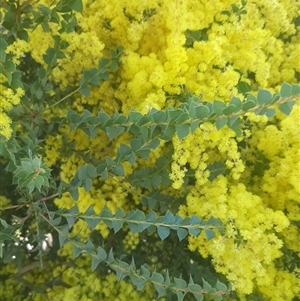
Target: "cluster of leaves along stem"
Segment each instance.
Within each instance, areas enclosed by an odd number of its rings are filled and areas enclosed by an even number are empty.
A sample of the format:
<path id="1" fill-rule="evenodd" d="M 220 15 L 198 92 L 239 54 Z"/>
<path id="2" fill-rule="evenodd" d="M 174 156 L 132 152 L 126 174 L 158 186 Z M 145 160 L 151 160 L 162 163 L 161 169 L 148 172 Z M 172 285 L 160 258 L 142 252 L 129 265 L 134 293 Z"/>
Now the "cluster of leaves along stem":
<path id="1" fill-rule="evenodd" d="M 67 221 L 68 231 L 79 218 L 85 220 L 88 226 L 93 231 L 99 223 L 103 221 L 106 225 L 116 233 L 123 227 L 124 223 L 126 223 L 132 233 L 140 233 L 147 230 L 150 235 L 156 231 L 161 240 L 165 239 L 170 235 L 170 231 L 172 230 L 176 231 L 179 241 L 183 240 L 188 234 L 196 236 L 200 235 L 203 229 L 208 240 L 211 239 L 215 236 L 214 229 L 216 228 L 222 232 L 222 225 L 221 221 L 212 217 L 207 221 L 205 221 L 196 216 L 182 218 L 177 214 L 175 215 L 168 210 L 164 216 L 158 216 L 154 211 L 150 211 L 146 216 L 144 212 L 137 210 L 132 210 L 127 214 L 122 210 L 119 207 L 114 215 L 105 205 L 100 214 L 96 215 L 92 206 L 89 207 L 84 214 L 80 213 L 76 205 L 69 210 L 60 210 L 54 214 L 64 217 Z M 61 242 L 64 239 L 60 239 Z"/>
<path id="2" fill-rule="evenodd" d="M 151 210 L 146 216 L 141 210 L 133 210 L 127 214 L 119 208 L 114 215 L 106 206 L 96 215 L 92 206 L 87 209 L 85 213 L 80 213 L 76 205 L 68 210 L 63 209 L 53 212 L 49 212 L 49 219 L 43 215 L 41 216 L 58 232 L 60 245 L 61 249 L 65 244 L 72 242 L 73 258 L 77 258 L 82 253 L 89 254 L 91 257 L 92 272 L 96 269 L 100 263 L 104 263 L 116 272 L 119 281 L 123 280 L 125 277 L 129 277 L 132 283 L 140 291 L 148 281 L 153 284 L 158 294 L 158 298 L 163 296 L 170 292 L 177 295 L 178 300 L 182 300 L 187 293 L 192 293 L 197 300 L 203 300 L 205 294 L 212 295 L 216 300 L 220 300 L 231 292 L 231 284 L 227 286 L 218 280 L 213 286 L 202 278 L 202 285 L 194 283 L 192 276 L 190 276 L 189 284 L 183 278 L 170 277 L 168 271 L 163 275 L 155 271 L 150 272 L 146 264 L 137 269 L 133 258 L 130 264 L 114 257 L 113 250 L 106 251 L 103 247 L 98 246 L 96 250 L 93 242 L 89 239 L 83 243 L 78 236 L 69 237 L 69 232 L 77 220 L 81 219 L 85 221 L 90 229 L 94 230 L 100 222 L 103 222 L 116 233 L 123 227 L 125 222 L 132 233 L 141 233 L 145 231 L 151 234 L 156 231 L 160 239 L 163 240 L 169 236 L 171 230 L 176 231 L 179 241 L 183 240 L 188 234 L 199 236 L 203 230 L 208 241 L 215 236 L 214 229 L 222 231 L 222 224 L 220 220 L 211 217 L 209 220 L 205 221 L 196 216 L 181 218 L 178 214 L 174 215 L 169 211 L 163 216 L 157 216 L 155 212 Z M 62 218 L 66 219 L 67 224 L 61 224 Z"/>
<path id="3" fill-rule="evenodd" d="M 244 117 L 248 113 L 252 112 L 259 115 L 266 115 L 269 119 L 276 114 L 276 106 L 284 114 L 289 115 L 295 103 L 300 97 L 300 85 L 295 84 L 291 85 L 284 82 L 281 87 L 279 93 L 273 94 L 265 89 L 259 89 L 256 96 L 248 94 L 245 101 L 233 96 L 228 105 L 221 101 L 215 100 L 211 103 L 202 102 L 198 103 L 196 97 L 191 97 L 188 102 L 184 103 L 178 108 L 169 107 L 164 111 L 153 109 L 144 115 L 132 109 L 127 116 L 116 112 L 111 116 L 102 110 L 95 117 L 86 109 L 81 115 L 70 109 L 67 116 L 71 131 L 80 129 L 91 138 L 96 137 L 98 130 L 105 132 L 111 141 L 124 132 L 129 132 L 133 138 L 129 141 L 129 145 L 120 144 L 115 159 L 107 156 L 105 160 L 95 161 L 93 165 L 81 166 L 71 183 L 73 187 L 71 192 L 74 199 L 78 198 L 77 187 L 83 186 L 87 192 L 92 188 L 92 179 L 101 176 L 104 180 L 108 179 L 109 173 L 119 176 L 124 176 L 125 172 L 122 163 L 127 161 L 134 165 L 137 157 L 148 159 L 151 150 L 157 149 L 161 140 L 170 141 L 176 133 L 179 139 L 184 139 L 189 133 L 193 133 L 202 122 L 213 122 L 218 130 L 227 125 L 231 129 L 236 132 L 237 136 L 242 135 L 242 130 L 246 122 Z M 163 157 L 158 160 L 156 167 L 137 170 L 127 178 L 131 184 L 147 188 L 152 187 L 156 188 L 160 185 L 168 186 L 169 182 L 167 167 L 169 158 Z M 210 174 L 209 180 L 213 180 L 217 176 L 228 172 L 223 162 L 216 162 L 208 167 Z"/>
<path id="4" fill-rule="evenodd" d="M 123 51 L 123 47 L 119 46 L 116 50 L 112 50 L 110 51 L 111 59 L 104 58 L 100 60 L 98 68 L 94 68 L 89 70 L 83 70 L 83 75 L 80 81 L 79 87 L 78 90 L 81 94 L 88 97 L 90 94 L 90 90 L 89 85 L 94 86 L 99 86 L 100 84 L 100 80 L 108 80 L 109 76 L 108 68 L 109 68 L 115 72 L 120 62 L 119 60 L 121 56 Z"/>

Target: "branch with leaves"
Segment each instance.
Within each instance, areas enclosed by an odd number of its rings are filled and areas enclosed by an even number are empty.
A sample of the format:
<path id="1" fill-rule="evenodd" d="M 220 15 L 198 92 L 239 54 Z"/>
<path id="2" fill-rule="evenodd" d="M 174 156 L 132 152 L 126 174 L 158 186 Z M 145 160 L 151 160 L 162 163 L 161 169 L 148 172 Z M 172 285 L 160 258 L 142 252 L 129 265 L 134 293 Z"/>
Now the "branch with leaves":
<path id="1" fill-rule="evenodd" d="M 289 115 L 296 102 L 300 100 L 300 85 L 283 83 L 279 92 L 274 94 L 264 89 L 259 89 L 256 96 L 248 94 L 245 102 L 234 96 L 227 105 L 223 102 L 216 100 L 211 104 L 207 102 L 198 103 L 196 97 L 192 95 L 187 103 L 183 103 L 179 108 L 168 108 L 164 111 L 153 109 L 145 115 L 133 110 L 127 116 L 116 112 L 110 116 L 102 110 L 95 117 L 86 109 L 81 115 L 70 109 L 67 116 L 71 131 L 81 129 L 87 135 L 92 138 L 96 137 L 98 130 L 104 131 L 111 140 L 125 132 L 129 132 L 133 136 L 128 145 L 120 144 L 115 159 L 107 156 L 105 160 L 97 162 L 96 166 L 81 166 L 72 181 L 73 188 L 71 192 L 75 200 L 79 197 L 76 187 L 83 186 L 88 192 L 92 185 L 92 179 L 100 176 L 106 181 L 110 173 L 119 176 L 124 176 L 125 172 L 122 163 L 127 161 L 134 165 L 137 157 L 148 159 L 151 150 L 155 150 L 159 145 L 161 140 L 170 141 L 176 133 L 179 139 L 183 139 L 198 128 L 201 123 L 208 122 L 214 123 L 219 131 L 225 124 L 235 132 L 238 136 L 242 134 L 242 130 L 245 125 L 245 121 L 242 117 L 250 113 L 272 117 L 276 114 L 276 106 L 284 115 Z M 137 170 L 128 178 L 132 185 L 138 181 L 141 187 L 156 187 L 169 181 L 168 172 L 163 167 L 168 159 L 163 157 L 158 161 L 154 171 L 147 170 Z M 226 172 L 226 168 L 221 164 L 217 166 L 211 165 L 207 169 L 212 170 L 216 167 Z M 141 181 L 144 177 L 146 181 Z"/>
<path id="2" fill-rule="evenodd" d="M 148 281 L 153 284 L 158 294 L 158 299 L 170 292 L 177 295 L 178 300 L 182 300 L 187 293 L 192 293 L 197 300 L 203 300 L 205 294 L 212 295 L 217 301 L 231 293 L 232 288 L 230 284 L 227 286 L 223 283 L 217 280 L 214 286 L 210 285 L 207 281 L 202 278 L 202 286 L 199 284 L 195 284 L 191 274 L 188 285 L 183 278 L 170 277 L 167 269 L 164 276 L 156 271 L 150 272 L 147 265 L 142 265 L 137 269 L 133 258 L 130 264 L 114 257 L 112 248 L 108 252 L 99 245 L 96 250 L 93 243 L 89 238 L 84 244 L 77 235 L 70 237 L 69 232 L 75 223 L 79 218 L 85 221 L 90 229 L 94 230 L 100 222 L 103 222 L 116 233 L 122 228 L 126 222 L 131 232 L 136 233 L 141 233 L 145 231 L 151 234 L 156 230 L 159 237 L 162 241 L 170 235 L 171 230 L 176 231 L 179 241 L 183 240 L 188 234 L 195 236 L 199 236 L 203 230 L 208 241 L 215 236 L 215 229 L 222 231 L 222 225 L 221 221 L 212 217 L 209 220 L 205 221 L 196 216 L 181 218 L 178 214 L 174 215 L 169 211 L 163 216 L 157 216 L 155 212 L 151 211 L 146 215 L 141 210 L 133 210 L 127 214 L 119 208 L 114 215 L 105 205 L 99 214 L 95 214 L 92 206 L 87 209 L 85 213 L 80 213 L 78 207 L 75 206 L 68 210 L 63 209 L 53 212 L 48 212 L 50 219 L 42 215 L 42 218 L 52 227 L 56 230 L 59 236 L 60 249 L 67 243 L 72 243 L 73 255 L 73 259 L 77 258 L 81 254 L 88 254 L 92 257 L 91 266 L 93 272 L 100 263 L 105 263 L 116 272 L 117 277 L 119 281 L 129 277 L 133 285 L 140 291 Z M 61 225 L 62 218 L 66 219 L 67 224 Z"/>

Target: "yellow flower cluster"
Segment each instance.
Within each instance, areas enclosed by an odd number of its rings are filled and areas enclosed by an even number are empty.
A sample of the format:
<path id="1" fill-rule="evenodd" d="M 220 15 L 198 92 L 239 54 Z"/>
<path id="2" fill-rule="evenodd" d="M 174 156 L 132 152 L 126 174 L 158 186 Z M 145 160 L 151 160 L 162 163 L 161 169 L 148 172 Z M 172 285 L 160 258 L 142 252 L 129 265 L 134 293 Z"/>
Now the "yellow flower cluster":
<path id="1" fill-rule="evenodd" d="M 8 87 L 7 86 L 7 78 L 1 72 L 0 77 L 0 135 L 4 136 L 7 140 L 10 138 L 12 133 L 11 124 L 11 120 L 7 114 L 14 106 L 19 104 L 21 99 L 25 92 L 22 88 L 18 88 L 14 90 Z M 6 47 L 5 52 L 8 54 L 12 55 L 11 61 L 16 65 L 18 65 L 22 56 L 29 51 L 30 47 L 25 41 L 21 40 L 17 40 Z M 5 70 L 4 65 L 0 70 Z"/>
<path id="2" fill-rule="evenodd" d="M 238 180 L 245 167 L 238 150 L 237 142 L 234 138 L 235 134 L 232 130 L 226 127 L 218 131 L 215 126 L 210 123 L 204 123 L 192 134 L 188 135 L 185 139 L 179 140 L 177 136 L 174 136 L 173 141 L 174 150 L 172 166 L 172 171 L 170 174 L 170 178 L 173 183 L 173 188 L 178 189 L 182 186 L 185 174 L 187 171 L 186 165 L 189 164 L 190 168 L 195 170 L 196 183 L 200 186 L 206 184 L 210 174 L 208 170 L 206 170 L 209 164 L 218 161 L 226 161 L 226 166 L 231 172 L 230 174 L 234 180 Z"/>
<path id="3" fill-rule="evenodd" d="M 210 241 L 206 240 L 203 233 L 199 238 L 194 237 L 190 237 L 189 241 L 191 250 L 198 250 L 205 258 L 209 253 L 213 258 L 213 262 L 217 271 L 224 274 L 233 284 L 235 289 L 240 293 L 248 294 L 252 292 L 255 283 L 259 289 L 260 285 L 264 285 L 265 281 L 270 280 L 267 270 L 271 265 L 274 269 L 274 260 L 282 255 L 280 249 L 283 244 L 277 233 L 288 227 L 289 221 L 282 211 L 275 211 L 265 206 L 262 199 L 247 191 L 243 184 L 229 185 L 225 177 L 219 176 L 216 180 L 200 188 L 196 187 L 192 188 L 187 198 L 187 206 L 181 205 L 180 214 L 189 216 L 193 214 L 204 217 L 217 216 L 222 220 L 225 225 L 225 235 L 218 235 L 218 237 Z"/>
<path id="4" fill-rule="evenodd" d="M 68 42 L 69 46 L 65 52 L 66 58 L 59 60 L 59 67 L 54 69 L 53 75 L 57 82 L 58 81 L 63 89 L 69 85 L 78 83 L 78 78 L 82 73 L 82 69 L 90 69 L 98 65 L 99 61 L 102 56 L 102 52 L 104 45 L 99 39 L 94 31 L 84 32 L 79 34 L 74 32 L 69 34 L 65 34 L 61 36 L 64 41 Z M 84 45 L 84 48 L 81 46 Z"/>
<path id="5" fill-rule="evenodd" d="M 8 206 L 10 204 L 10 200 L 6 197 L 1 195 L 0 198 L 0 208 L 4 208 Z"/>
<path id="6" fill-rule="evenodd" d="M 220 176 L 212 182 L 206 182 L 203 187 L 198 181 L 191 189 L 187 197 L 187 205 L 182 205 L 179 213 L 184 216 L 193 214 L 203 217 L 215 216 L 221 219 L 225 225 L 225 235 L 220 235 L 215 239 L 208 242 L 202 234 L 199 238 L 189 237 L 189 249 L 198 251 L 205 257 L 211 254 L 215 268 L 230 280 L 243 300 L 243 294 L 249 294 L 255 289 L 259 290 L 268 300 L 290 300 L 299 293 L 299 280 L 295 274 L 278 268 L 276 260 L 283 255 L 281 249 L 283 245 L 299 254 L 300 246 L 296 241 L 300 231 L 293 222 L 300 220 L 299 203 L 300 198 L 299 183 L 299 146 L 300 129 L 299 124 L 300 109 L 298 104 L 288 118 L 283 118 L 278 127 L 276 124 L 265 126 L 266 119 L 256 118 L 256 122 L 260 122 L 263 126 L 255 128 L 250 139 L 248 134 L 246 140 L 250 148 L 263 154 L 269 162 L 269 168 L 265 170 L 262 177 L 252 177 L 251 172 L 245 172 L 241 179 L 245 184 L 234 184 L 231 179 Z M 194 134 L 192 139 L 187 138 L 180 142 L 176 137 L 173 142 L 175 148 L 174 163 L 185 165 L 188 161 L 191 167 L 194 166 L 189 158 L 197 158 L 188 146 L 191 142 L 200 153 L 202 148 L 206 149 L 206 153 L 210 154 L 208 146 L 218 148 L 220 152 L 227 150 L 226 158 L 232 157 L 239 161 L 241 165 L 240 174 L 245 168 L 240 158 L 255 163 L 256 157 L 247 155 L 247 149 L 239 153 L 236 146 L 232 149 L 234 153 L 230 155 L 231 142 L 235 141 L 230 136 L 222 141 L 221 130 L 216 138 L 217 145 L 199 139 L 197 134 L 203 129 L 204 124 Z M 285 285 L 278 284 L 278 279 L 282 279 Z M 287 293 L 285 286 L 290 288 Z M 214 136 L 210 133 L 211 141 Z M 231 167 L 227 160 L 226 165 Z M 232 174 L 232 179 L 236 178 Z M 173 170 L 173 174 L 177 172 Z"/>
<path id="7" fill-rule="evenodd" d="M 58 34 L 56 25 L 53 25 L 50 27 L 51 31 L 49 32 L 44 32 L 41 26 L 38 26 L 34 31 L 30 33 L 30 38 L 28 43 L 31 55 L 34 60 L 39 63 L 45 66 L 45 63 L 43 59 L 43 54 L 45 54 L 47 49 L 54 46 L 54 40 L 52 39 L 52 35 L 54 35 Z"/>
<path id="8" fill-rule="evenodd" d="M 64 89 L 67 84 L 66 79 L 74 83 L 79 80 L 82 67 L 87 69 L 97 65 L 97 61 L 102 57 L 102 50 L 107 54 L 103 48 L 110 49 L 120 45 L 126 47 L 122 70 L 119 74 L 121 81 L 113 76 L 103 87 L 95 88 L 97 96 L 90 98 L 96 104 L 99 99 L 105 100 L 100 104 L 106 106 L 116 98 L 122 102 L 122 108 L 125 113 L 132 107 L 140 111 L 147 112 L 151 107 L 162 108 L 168 105 L 168 94 L 179 94 L 184 86 L 194 93 L 203 95 L 207 101 L 215 98 L 228 99 L 237 93 L 236 85 L 240 77 L 238 70 L 243 73 L 243 80 L 247 81 L 247 73 L 255 73 L 256 83 L 262 87 L 279 84 L 282 80 L 295 81 L 295 73 L 299 68 L 295 44 L 291 42 L 286 50 L 281 40 L 275 38 L 279 31 L 287 35 L 294 34 L 295 30 L 291 21 L 296 15 L 296 6 L 290 1 L 277 1 L 273 7 L 280 7 L 279 18 L 284 26 L 279 28 L 269 14 L 263 18 L 257 14 L 257 3 L 249 0 L 246 7 L 247 13 L 239 20 L 233 13 L 229 18 L 221 13 L 226 10 L 230 12 L 233 1 L 214 1 L 213 5 L 206 1 L 193 2 L 187 1 L 151 1 L 143 2 L 126 0 L 105 5 L 99 1 L 84 1 L 84 11 L 82 15 L 77 14 L 80 32 L 65 34 L 63 38 L 70 43 L 66 53 L 67 58 L 60 60 L 57 68 L 53 71 L 54 77 Z M 31 37 L 31 46 L 35 60 L 42 62 L 41 58 L 47 47 L 52 44 L 50 34 L 42 34 L 38 27 Z M 201 30 L 207 28 L 208 39 L 194 42 L 193 47 L 189 48 L 184 47 L 186 30 Z M 271 1 L 259 4 L 267 11 L 271 8 Z M 261 29 L 265 17 L 267 28 Z M 44 47 L 36 47 L 38 42 Z M 94 24 L 102 24 L 96 28 Z M 41 35 L 45 41 L 41 43 Z M 220 21 L 214 22 L 215 17 Z M 117 89 L 114 82 L 118 82 Z"/>
<path id="9" fill-rule="evenodd" d="M 1 100 L 0 105 L 0 135 L 2 135 L 6 138 L 8 139 L 10 138 L 12 133 L 11 124 L 11 120 L 7 114 L 12 108 L 14 106 L 20 103 L 21 98 L 24 94 L 25 93 L 23 89 L 17 87 L 16 91 L 15 91 L 0 84 L 0 96 Z"/>
<path id="10" fill-rule="evenodd" d="M 130 251 L 136 249 L 136 248 L 139 243 L 139 233 L 137 233 L 133 234 L 133 233 L 129 231 L 123 240 L 123 242 L 125 250 Z"/>
<path id="11" fill-rule="evenodd" d="M 7 47 L 5 51 L 8 53 L 13 55 L 12 60 L 13 63 L 19 66 L 21 57 L 25 55 L 30 49 L 29 45 L 23 40 L 21 40 L 17 39 L 16 41 L 9 45 Z"/>
<path id="12" fill-rule="evenodd" d="M 264 202 L 273 209 L 286 212 L 288 219 L 293 222 L 298 222 L 300 219 L 300 212 L 299 208 L 300 198 L 299 175 L 300 165 L 300 143 L 299 139 L 300 133 L 299 119 L 300 115 L 300 106 L 296 105 L 289 117 L 282 120 L 279 126 L 270 125 L 263 130 L 259 130 L 255 132 L 255 139 L 258 139 L 257 147 L 270 162 L 268 170 L 266 170 L 262 178 L 256 179 L 253 185 L 253 190 L 264 198 Z M 291 241 L 297 241 L 298 234 L 295 225 L 292 223 L 283 233 L 283 241 L 288 244 L 289 248 L 300 254 L 300 245 Z M 255 189 L 258 184 L 259 180 L 261 189 Z"/>
<path id="13" fill-rule="evenodd" d="M 18 271 L 16 266 L 12 263 L 7 263 L 9 264 L 2 265 L 0 270 L 1 288 L 0 293 L 1 291 L 1 298 L 3 298 L 3 300 L 11 300 L 22 301 L 23 299 L 21 294 L 16 294 L 16 291 L 22 291 L 23 287 L 21 283 L 17 281 L 12 277 L 10 276 L 16 274 Z"/>

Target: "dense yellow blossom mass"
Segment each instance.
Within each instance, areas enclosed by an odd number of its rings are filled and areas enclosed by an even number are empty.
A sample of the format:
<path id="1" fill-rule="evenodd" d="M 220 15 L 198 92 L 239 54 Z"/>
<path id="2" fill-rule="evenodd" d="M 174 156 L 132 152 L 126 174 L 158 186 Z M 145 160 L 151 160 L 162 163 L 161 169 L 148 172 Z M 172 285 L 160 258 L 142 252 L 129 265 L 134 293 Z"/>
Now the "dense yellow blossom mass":
<path id="1" fill-rule="evenodd" d="M 0 135 L 2 135 L 8 139 L 10 138 L 12 133 L 11 124 L 11 120 L 7 114 L 13 107 L 14 106 L 20 103 L 20 98 L 24 95 L 24 91 L 20 88 L 17 88 L 16 91 L 15 91 L 0 84 L 0 96 L 1 100 L 0 105 Z"/>
<path id="2" fill-rule="evenodd" d="M 89 97 L 77 93 L 72 99 L 71 107 L 58 106 L 46 113 L 50 116 L 65 116 L 70 108 L 81 113 L 86 107 L 94 114 L 103 109 L 110 115 L 116 110 L 126 114 L 133 108 L 144 114 L 153 109 L 165 109 L 170 106 L 177 107 L 188 92 L 198 96 L 199 101 L 211 102 L 218 99 L 228 103 L 233 96 L 244 98 L 239 83 L 248 84 L 254 92 L 260 87 L 274 91 L 284 82 L 298 83 L 300 71 L 299 46 L 299 18 L 300 2 L 292 0 L 250 0 L 246 1 L 226 0 L 126 0 L 96 1 L 83 0 L 83 13 L 76 13 L 78 24 L 75 31 L 61 33 L 61 39 L 70 45 L 64 51 L 65 55 L 52 70 L 51 79 L 64 91 L 69 85 L 78 86 L 83 69 L 97 68 L 100 59 L 109 55 L 109 50 L 121 45 L 125 48 L 120 68 L 98 87 L 93 87 Z M 186 202 L 180 205 L 178 214 L 182 217 L 196 215 L 205 219 L 212 216 L 221 220 L 226 228 L 223 232 L 208 242 L 203 232 L 199 237 L 188 236 L 188 250 L 210 259 L 217 272 L 225 276 L 241 300 L 248 300 L 247 295 L 257 292 L 266 300 L 274 301 L 283 300 L 291 301 L 300 294 L 299 270 L 289 271 L 281 264 L 284 256 L 283 246 L 300 256 L 299 232 L 300 212 L 300 105 L 296 104 L 288 117 L 279 115 L 271 119 L 251 113 L 244 117 L 252 126 L 243 128 L 241 137 L 228 127 L 217 130 L 214 124 L 206 121 L 181 141 L 176 134 L 170 144 L 162 144 L 151 153 L 149 161 L 138 160 L 134 166 L 125 163 L 125 177 L 111 177 L 105 182 L 95 179 L 90 193 L 80 187 L 78 205 L 80 212 L 84 212 L 92 204 L 98 214 L 106 204 L 113 213 L 119 208 L 128 212 L 141 202 L 141 194 L 152 191 L 131 186 L 127 178 L 136 167 L 142 168 L 155 165 L 156 160 L 167 150 L 173 150 L 169 173 L 170 187 L 160 187 L 161 192 L 175 196 L 186 195 Z M 126 282 L 117 283 L 117 278 L 112 272 L 101 278 L 89 272 L 89 258 L 77 259 L 78 268 L 56 263 L 41 274 L 28 274 L 28 281 L 43 281 L 40 276 L 51 272 L 54 277 L 62 275 L 63 286 L 55 286 L 44 295 L 40 294 L 23 300 L 76 300 L 80 301 L 97 300 L 155 300 L 153 291 L 148 285 L 142 293 Z M 76 154 L 88 150 L 97 160 L 104 160 L 106 155 L 114 157 L 119 144 L 128 142 L 129 136 L 124 135 L 110 142 L 105 133 L 98 133 L 95 139 L 91 139 L 81 131 L 69 132 L 70 128 L 62 127 L 56 136 L 48 135 L 45 140 L 45 161 L 50 167 L 59 164 L 61 179 L 69 183 L 84 160 Z M 40 26 L 29 32 L 29 42 L 17 41 L 5 50 L 13 55 L 14 64 L 18 64 L 24 52 L 30 52 L 35 61 L 45 66 L 43 55 L 54 43 L 52 36 L 58 33 L 58 24 L 49 23 L 50 31 L 45 33 Z M 0 134 L 9 139 L 12 133 L 9 111 L 19 103 L 25 92 L 19 88 L 13 91 L 0 83 Z M 128 232 L 121 242 L 127 251 L 133 251 L 140 242 L 139 235 Z M 210 180 L 208 166 L 219 161 L 224 163 L 228 172 Z M 68 192 L 54 200 L 56 207 L 69 209 L 76 203 Z M 71 235 L 79 233 L 83 241 L 92 234 L 84 221 L 80 220 L 73 227 Z M 5 280 L 5 299 L 19 285 L 14 279 Z M 72 248 L 68 243 L 58 252 L 60 257 L 72 258 Z M 110 231 L 105 224 L 99 224 L 96 229 L 104 239 L 108 237 Z M 189 169 L 194 170 L 195 182 L 186 184 L 185 180 Z M 73 141 L 77 152 L 64 156 Z M 55 6 L 56 2 L 51 0 L 34 3 Z M 8 265 L 2 273 L 10 274 Z M 236 13 L 233 9 L 234 4 L 240 8 Z M 2 204 L 7 204 L 6 199 L 0 198 Z M 67 141 L 62 140 L 68 134 Z"/>

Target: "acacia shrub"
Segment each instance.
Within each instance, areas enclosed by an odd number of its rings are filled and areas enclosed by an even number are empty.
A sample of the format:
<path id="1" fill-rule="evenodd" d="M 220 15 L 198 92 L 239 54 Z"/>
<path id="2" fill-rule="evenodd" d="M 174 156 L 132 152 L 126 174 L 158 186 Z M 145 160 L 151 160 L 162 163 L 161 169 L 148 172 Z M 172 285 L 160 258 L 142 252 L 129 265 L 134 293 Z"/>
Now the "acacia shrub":
<path id="1" fill-rule="evenodd" d="M 299 229 L 299 61 L 297 50 L 299 3 L 292 1 L 156 1 L 90 1 L 72 0 L 50 1 L 12 1 L 2 1 L 0 46 L 1 100 L 0 106 L 1 202 L 1 297 L 5 300 L 124 300 L 130 296 L 133 300 L 222 300 L 296 300 L 299 293 L 299 247 L 297 240 Z"/>

